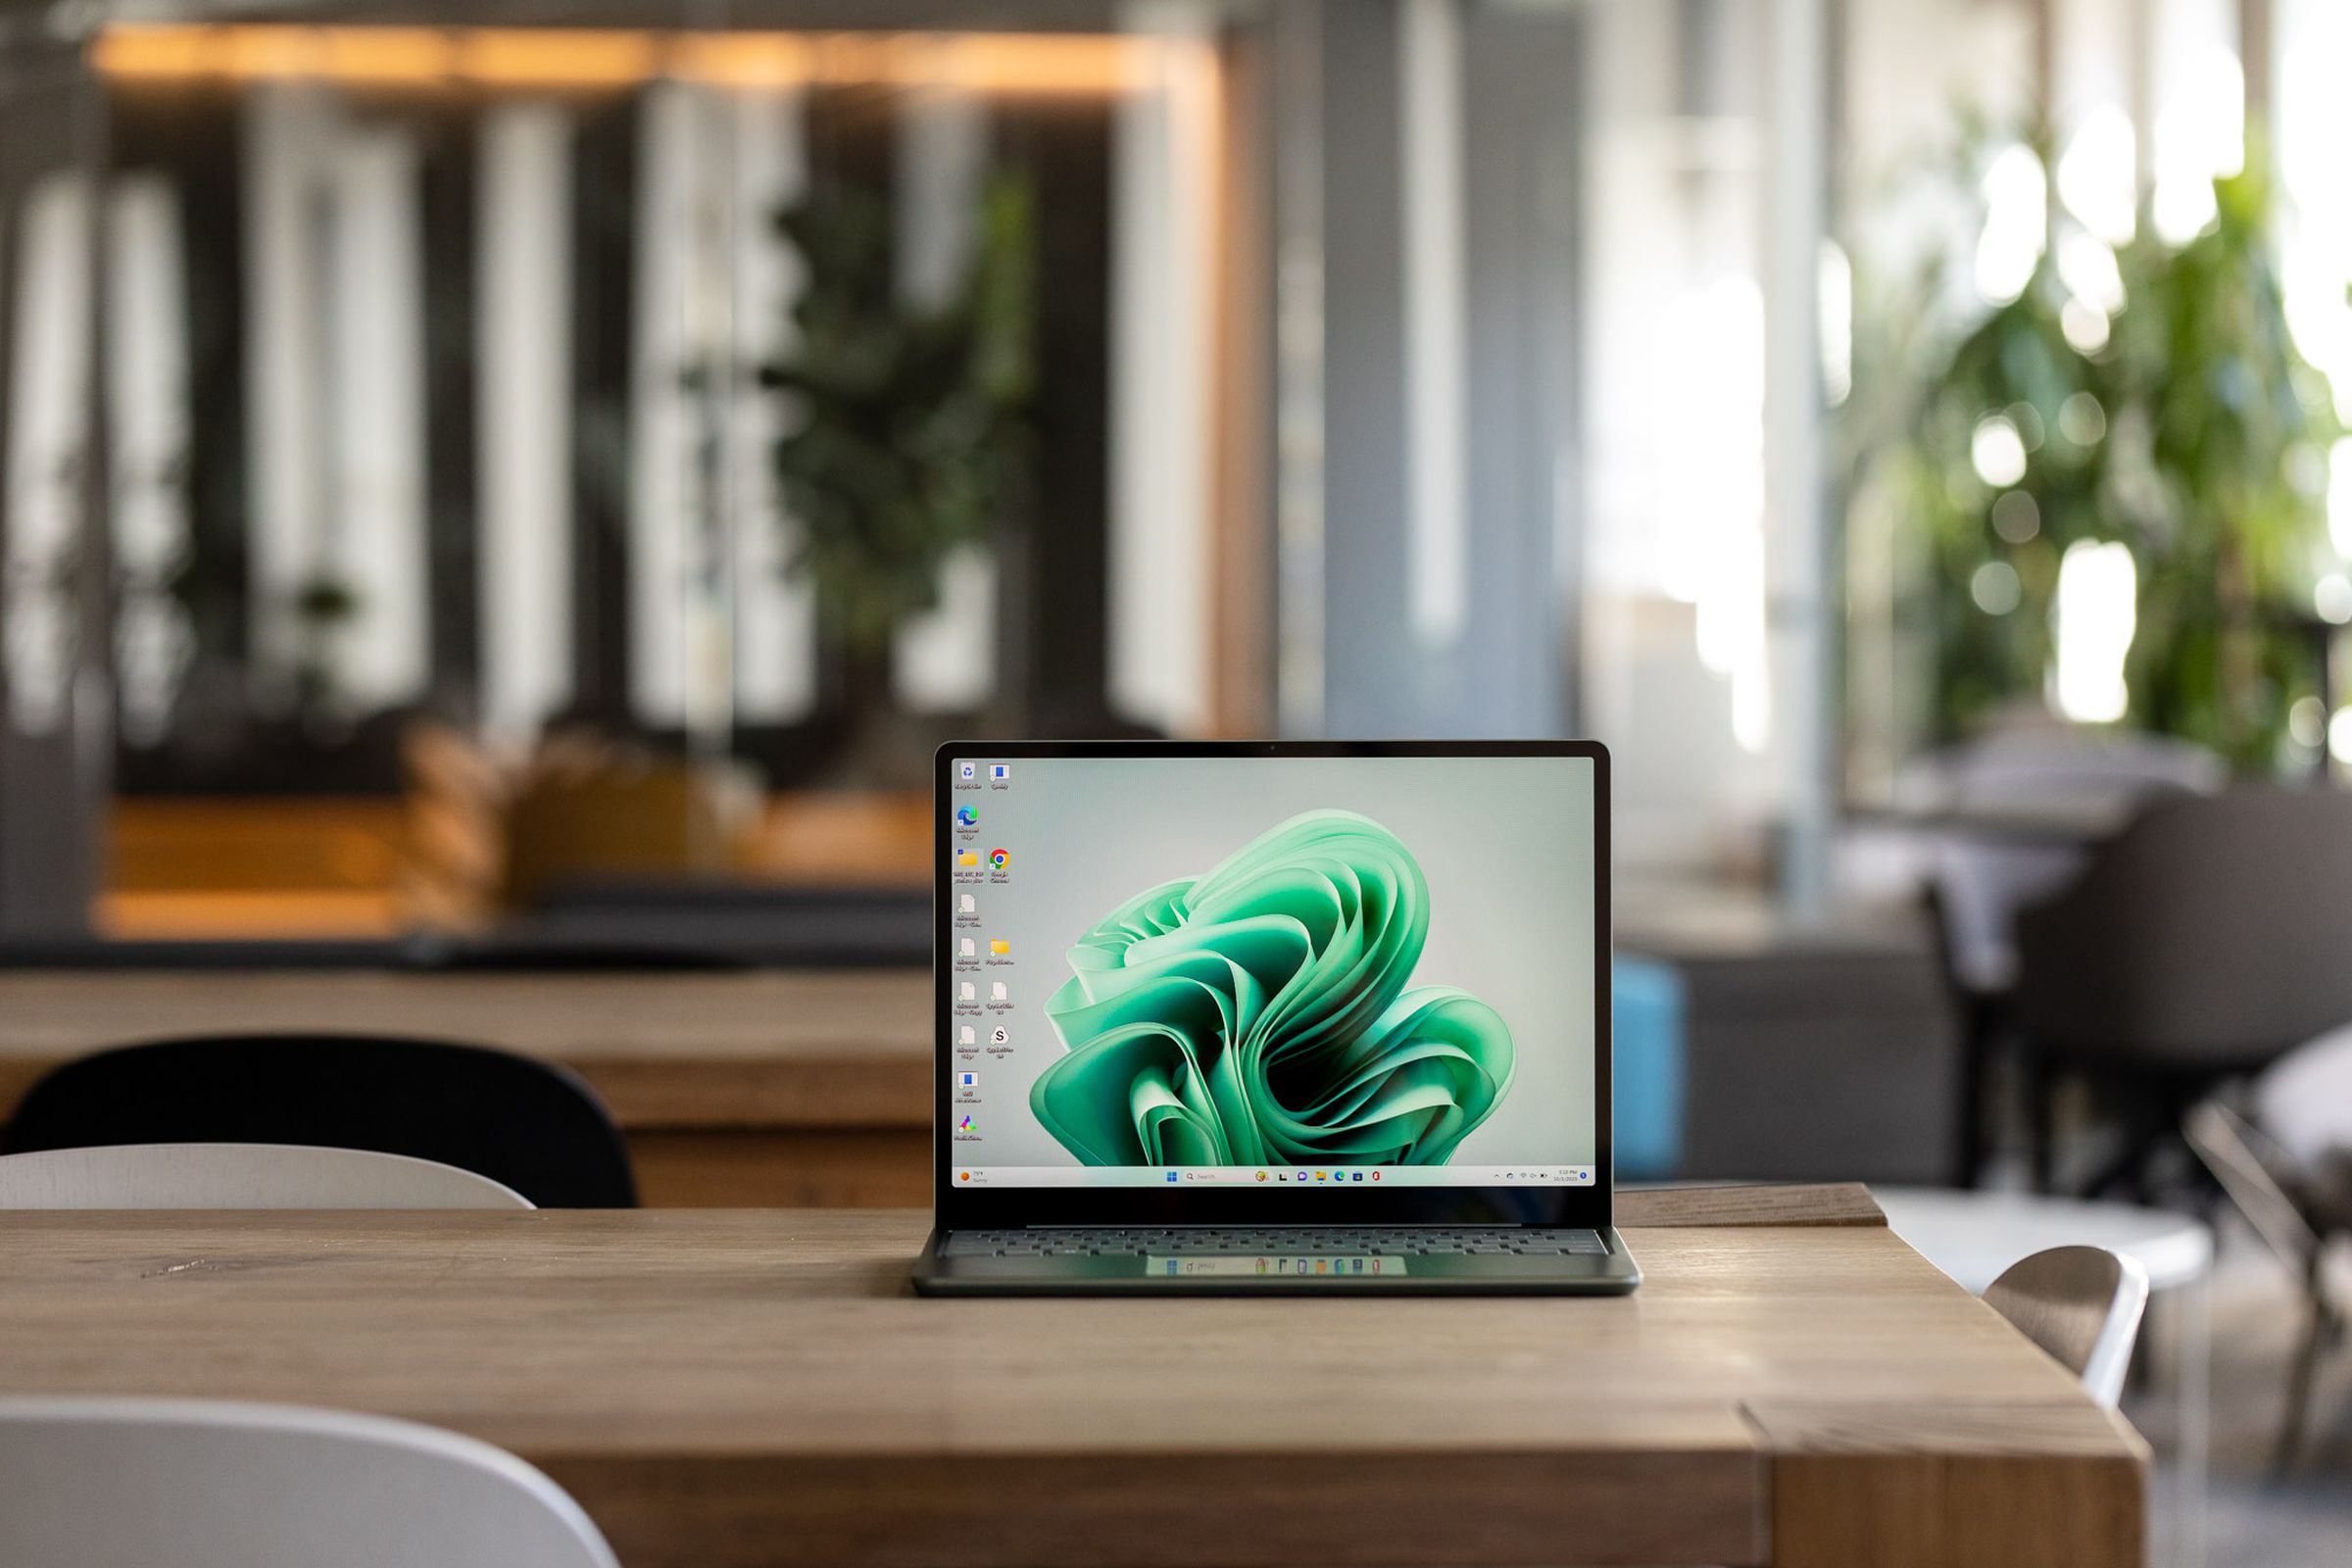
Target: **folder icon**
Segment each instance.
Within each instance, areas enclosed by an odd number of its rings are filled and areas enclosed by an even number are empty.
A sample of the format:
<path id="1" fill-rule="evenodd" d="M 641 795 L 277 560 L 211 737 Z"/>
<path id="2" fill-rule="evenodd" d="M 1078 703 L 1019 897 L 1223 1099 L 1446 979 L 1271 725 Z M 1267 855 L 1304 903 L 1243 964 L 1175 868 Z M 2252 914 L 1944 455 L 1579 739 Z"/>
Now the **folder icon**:
<path id="1" fill-rule="evenodd" d="M 990 943 L 990 951 L 993 956 L 1006 956 L 1009 952 L 1009 944 L 1007 940 L 1002 939 L 992 939 Z"/>
<path id="2" fill-rule="evenodd" d="M 979 862 L 977 851 L 964 851 L 957 854 L 956 864 L 960 867 L 977 867 Z"/>

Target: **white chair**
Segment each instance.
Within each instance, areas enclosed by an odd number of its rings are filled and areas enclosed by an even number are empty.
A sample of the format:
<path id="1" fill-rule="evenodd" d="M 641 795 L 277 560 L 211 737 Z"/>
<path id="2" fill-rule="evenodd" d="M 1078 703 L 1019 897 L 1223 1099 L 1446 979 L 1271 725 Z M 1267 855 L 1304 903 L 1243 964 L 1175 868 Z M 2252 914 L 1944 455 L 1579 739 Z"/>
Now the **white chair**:
<path id="1" fill-rule="evenodd" d="M 2133 1259 L 2100 1248 L 2062 1247 L 2039 1251 L 2010 1266 L 1984 1292 L 1984 1300 L 2079 1379 L 2100 1405 L 2112 1409 L 2118 1403 L 2150 1290 L 2146 1271 Z"/>
<path id="2" fill-rule="evenodd" d="M 585 1511 L 543 1473 L 502 1449 L 451 1432 L 399 1420 L 331 1410 L 220 1401 L 35 1396 L 0 1398 L 0 1563 L 20 1568 L 617 1568 L 617 1560 Z"/>
<path id="3" fill-rule="evenodd" d="M 435 1161 L 373 1152 L 318 1147 L 249 1144 L 166 1144 L 65 1149 L 0 1156 L 0 1209 L 526 1209 L 535 1206 L 512 1189 L 478 1174 Z"/>

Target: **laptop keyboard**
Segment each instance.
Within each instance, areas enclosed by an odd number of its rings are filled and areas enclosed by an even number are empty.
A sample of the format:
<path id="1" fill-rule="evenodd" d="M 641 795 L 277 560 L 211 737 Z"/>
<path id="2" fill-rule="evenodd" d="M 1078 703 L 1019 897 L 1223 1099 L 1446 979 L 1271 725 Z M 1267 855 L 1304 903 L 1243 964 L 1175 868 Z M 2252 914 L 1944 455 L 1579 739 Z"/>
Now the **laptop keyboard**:
<path id="1" fill-rule="evenodd" d="M 1595 1230 L 1573 1228 L 1467 1227 L 1199 1227 L 1061 1228 L 953 1231 L 946 1237 L 941 1255 L 956 1257 L 1132 1256 L 1376 1254 L 1395 1256 L 1528 1256 L 1605 1255 L 1608 1250 Z"/>

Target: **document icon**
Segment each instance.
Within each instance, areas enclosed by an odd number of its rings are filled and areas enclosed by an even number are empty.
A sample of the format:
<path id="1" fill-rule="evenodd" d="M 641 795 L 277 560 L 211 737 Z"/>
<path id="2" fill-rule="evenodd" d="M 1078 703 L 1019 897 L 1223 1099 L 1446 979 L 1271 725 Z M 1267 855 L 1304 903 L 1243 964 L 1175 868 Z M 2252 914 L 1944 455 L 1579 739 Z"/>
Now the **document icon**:
<path id="1" fill-rule="evenodd" d="M 976 1000 L 976 987 L 974 982 L 964 981 L 959 986 L 958 997 L 960 1001 L 971 1002 Z"/>
<path id="2" fill-rule="evenodd" d="M 958 853 L 956 863 L 960 867 L 976 868 L 979 863 L 977 851 L 967 851 Z"/>
<path id="3" fill-rule="evenodd" d="M 1007 991 L 1006 984 L 1002 981 L 992 983 L 992 1000 L 1001 1003 L 1007 1000 Z"/>
<path id="4" fill-rule="evenodd" d="M 967 1024 L 959 1027 L 957 1041 L 958 1045 L 965 1046 L 976 1046 L 976 1030 L 975 1026 Z"/>
<path id="5" fill-rule="evenodd" d="M 959 896 L 958 910 L 962 913 L 976 913 L 976 897 L 972 894 L 966 893 Z"/>
<path id="6" fill-rule="evenodd" d="M 992 939 L 990 943 L 990 953 L 995 956 L 1009 956 L 1009 945 L 1007 940 L 1002 939 Z"/>
<path id="7" fill-rule="evenodd" d="M 976 956 L 976 946 L 975 939 L 968 937 L 960 939 L 959 948 L 960 956 L 968 957 Z"/>

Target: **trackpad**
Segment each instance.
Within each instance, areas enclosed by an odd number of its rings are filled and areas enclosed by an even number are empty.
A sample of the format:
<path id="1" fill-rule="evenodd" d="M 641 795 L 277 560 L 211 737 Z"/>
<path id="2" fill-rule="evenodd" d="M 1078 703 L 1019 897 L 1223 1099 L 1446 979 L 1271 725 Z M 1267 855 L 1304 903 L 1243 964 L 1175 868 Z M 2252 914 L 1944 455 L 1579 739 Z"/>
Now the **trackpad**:
<path id="1" fill-rule="evenodd" d="M 1407 1273 L 1407 1258 L 1401 1255 L 1364 1254 L 1329 1254 L 1298 1255 L 1234 1253 L 1207 1255 L 1147 1255 L 1144 1260 L 1147 1274 L 1182 1278 L 1337 1278 L 1401 1277 Z"/>

